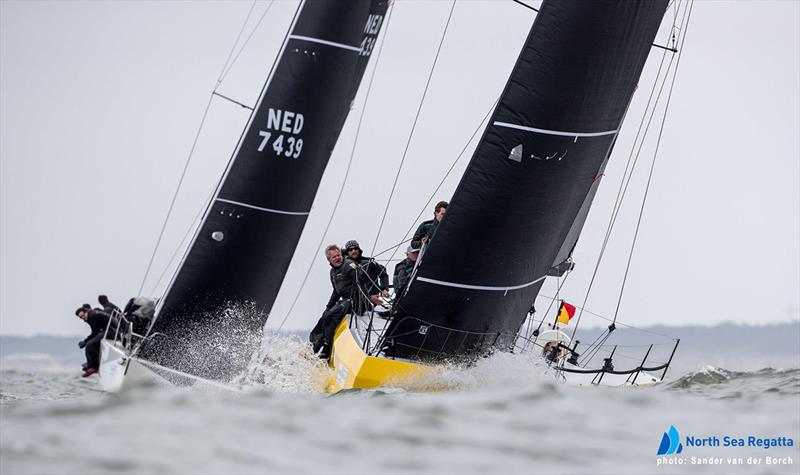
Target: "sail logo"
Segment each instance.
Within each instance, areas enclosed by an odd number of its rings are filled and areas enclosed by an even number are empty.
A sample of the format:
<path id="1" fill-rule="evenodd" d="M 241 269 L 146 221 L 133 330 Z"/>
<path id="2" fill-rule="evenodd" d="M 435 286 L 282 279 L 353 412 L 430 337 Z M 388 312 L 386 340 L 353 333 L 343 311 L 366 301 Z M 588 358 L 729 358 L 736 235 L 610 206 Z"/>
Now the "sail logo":
<path id="1" fill-rule="evenodd" d="M 680 437 L 676 428 L 672 425 L 670 425 L 669 430 L 663 434 L 661 442 L 656 455 L 667 455 L 680 454 L 683 450 L 683 446 L 680 442 Z"/>
<path id="2" fill-rule="evenodd" d="M 269 107 L 267 117 L 267 130 L 260 130 L 259 135 L 262 139 L 257 149 L 260 152 L 264 152 L 269 144 L 277 157 L 282 157 L 296 159 L 300 156 L 303 146 L 303 139 L 297 136 L 302 132 L 304 124 L 304 115 L 296 112 L 272 108 Z"/>
<path id="3" fill-rule="evenodd" d="M 365 25 L 364 32 L 365 36 L 361 43 L 359 54 L 361 56 L 370 56 L 374 48 L 383 18 L 383 15 L 374 14 L 370 14 Z"/>
<path id="4" fill-rule="evenodd" d="M 303 114 L 298 113 L 291 111 L 284 111 L 277 109 L 269 108 L 268 115 L 267 128 L 284 133 L 299 134 L 302 130 L 304 123 L 304 118 Z"/>

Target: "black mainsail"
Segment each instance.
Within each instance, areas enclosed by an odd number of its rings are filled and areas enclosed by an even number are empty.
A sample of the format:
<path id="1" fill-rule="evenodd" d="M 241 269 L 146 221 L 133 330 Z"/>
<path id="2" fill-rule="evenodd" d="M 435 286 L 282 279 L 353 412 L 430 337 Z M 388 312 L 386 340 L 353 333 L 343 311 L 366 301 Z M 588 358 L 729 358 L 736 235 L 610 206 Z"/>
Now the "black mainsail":
<path id="1" fill-rule="evenodd" d="M 304 0 L 299 7 L 282 50 L 237 148 L 182 263 L 163 297 L 152 331 L 166 335 L 147 356 L 182 370 L 214 377 L 230 373 L 243 363 L 252 348 L 237 352 L 231 348 L 260 334 L 276 297 L 308 216 L 322 176 L 350 109 L 379 33 L 389 0 Z M 204 335 L 207 344 L 199 361 L 191 361 L 187 352 L 197 352 Z"/>
<path id="2" fill-rule="evenodd" d="M 582 227 L 607 160 L 667 7 L 667 1 L 595 0 L 588 2 L 574 0 L 544 1 L 493 116 L 450 203 L 445 216 L 420 259 L 413 282 L 398 304 L 396 316 L 385 333 L 388 354 L 405 357 L 438 357 L 477 354 L 493 347 L 508 348 L 530 309 L 547 275 L 571 253 Z"/>

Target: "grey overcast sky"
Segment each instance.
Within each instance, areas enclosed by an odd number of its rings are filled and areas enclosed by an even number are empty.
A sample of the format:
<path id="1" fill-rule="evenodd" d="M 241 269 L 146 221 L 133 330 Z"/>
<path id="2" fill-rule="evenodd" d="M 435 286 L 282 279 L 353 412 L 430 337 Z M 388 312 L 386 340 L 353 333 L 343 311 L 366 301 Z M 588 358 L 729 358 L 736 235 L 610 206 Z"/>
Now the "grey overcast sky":
<path id="1" fill-rule="evenodd" d="M 71 314 L 76 306 L 105 292 L 120 306 L 137 292 L 207 101 L 252 2 L 248 1 L 125 2 L 21 1 L 0 1 L 0 128 L 1 220 L 0 334 L 81 334 L 87 329 Z M 800 319 L 800 3 L 793 1 L 696 1 L 656 170 L 619 318 L 636 325 L 733 322 L 766 323 Z M 311 328 L 329 296 L 327 264 L 315 248 L 330 214 L 353 146 L 358 115 L 367 108 L 351 175 L 326 242 L 340 243 L 356 238 L 371 252 L 391 184 L 396 173 L 447 16 L 450 1 L 396 1 L 371 95 L 365 107 L 365 87 L 374 58 L 328 167 L 304 233 L 267 327 L 276 327 L 285 316 L 311 261 L 312 273 L 285 328 Z M 384 229 L 376 246 L 381 250 L 400 240 L 440 179 L 501 91 L 535 14 L 511 1 L 461 0 L 457 4 Z M 159 296 L 175 267 L 169 261 L 215 185 L 247 119 L 246 109 L 215 99 L 144 292 Z M 561 296 L 572 302 L 582 301 L 661 51 L 654 48 L 575 255 L 578 266 Z M 297 3 L 277 0 L 225 78 L 219 92 L 253 105 Z M 613 315 L 651 153 L 643 156 L 634 180 L 632 200 L 626 202 L 587 307 L 596 313 Z M 469 158 L 466 153 L 436 199 L 449 199 Z M 269 3 L 258 1 L 246 30 L 247 35 Z M 658 39 L 664 43 L 671 17 L 669 13 Z M 542 293 L 550 296 L 554 285 L 548 282 Z M 644 149 L 652 152 L 653 133 Z"/>

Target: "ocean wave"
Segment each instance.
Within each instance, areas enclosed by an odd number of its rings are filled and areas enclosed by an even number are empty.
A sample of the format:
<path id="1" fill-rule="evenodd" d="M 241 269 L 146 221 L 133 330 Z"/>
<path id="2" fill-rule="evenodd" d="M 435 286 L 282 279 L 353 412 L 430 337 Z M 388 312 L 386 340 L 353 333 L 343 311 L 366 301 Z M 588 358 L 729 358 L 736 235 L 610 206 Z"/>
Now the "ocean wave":
<path id="1" fill-rule="evenodd" d="M 663 384 L 666 389 L 707 395 L 716 398 L 754 397 L 760 395 L 770 394 L 796 396 L 800 393 L 800 368 L 783 369 L 765 368 L 754 371 L 733 371 L 712 366 L 706 366 L 698 370 L 686 374 L 675 380 Z"/>

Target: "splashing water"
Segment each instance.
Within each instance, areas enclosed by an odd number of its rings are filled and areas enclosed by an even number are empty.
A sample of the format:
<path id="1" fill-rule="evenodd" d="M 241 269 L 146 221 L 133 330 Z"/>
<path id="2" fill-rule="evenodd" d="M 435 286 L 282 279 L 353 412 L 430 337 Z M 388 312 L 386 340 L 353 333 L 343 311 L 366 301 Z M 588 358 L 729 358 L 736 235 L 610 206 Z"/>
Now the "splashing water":
<path id="1" fill-rule="evenodd" d="M 331 372 L 326 363 L 315 356 L 309 344 L 296 335 L 271 333 L 265 335 L 261 347 L 252 357 L 245 371 L 234 381 L 238 384 L 251 389 L 285 393 L 307 393 L 311 394 L 321 392 L 325 380 Z"/>

